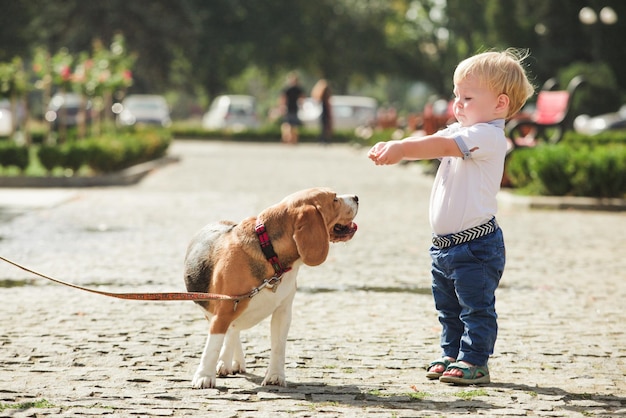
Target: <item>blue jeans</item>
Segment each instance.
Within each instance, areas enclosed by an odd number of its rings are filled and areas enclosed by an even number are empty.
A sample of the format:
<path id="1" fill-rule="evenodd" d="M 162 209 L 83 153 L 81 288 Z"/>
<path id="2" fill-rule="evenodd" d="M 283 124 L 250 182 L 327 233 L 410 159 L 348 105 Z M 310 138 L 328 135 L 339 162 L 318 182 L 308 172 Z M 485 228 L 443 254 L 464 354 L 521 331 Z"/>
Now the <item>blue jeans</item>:
<path id="1" fill-rule="evenodd" d="M 497 315 L 495 309 L 495 291 L 502 276 L 505 264 L 505 248 L 502 231 L 499 227 L 495 232 L 468 242 L 447 248 L 439 249 L 433 246 L 430 250 L 432 262 L 432 291 L 442 330 L 440 342 L 444 355 L 476 365 L 484 366 L 493 352 L 497 335 Z"/>

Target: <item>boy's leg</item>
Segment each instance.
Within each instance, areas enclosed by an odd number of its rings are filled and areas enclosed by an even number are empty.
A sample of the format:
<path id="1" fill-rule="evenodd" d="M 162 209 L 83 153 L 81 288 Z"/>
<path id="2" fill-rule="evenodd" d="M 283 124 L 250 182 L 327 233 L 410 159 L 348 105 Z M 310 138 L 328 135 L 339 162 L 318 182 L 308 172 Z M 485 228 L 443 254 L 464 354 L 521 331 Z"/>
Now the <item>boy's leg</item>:
<path id="1" fill-rule="evenodd" d="M 439 320 L 442 326 L 440 345 L 442 349 L 442 357 L 446 357 L 450 360 L 454 361 L 458 355 L 460 347 L 460 340 L 464 330 L 464 326 L 460 319 L 461 308 L 456 297 L 453 280 L 446 273 L 446 266 L 440 265 L 442 250 L 432 249 L 431 256 L 433 261 L 431 270 L 432 278 L 432 292 L 438 314 Z M 444 371 L 445 367 L 438 365 L 431 367 L 430 371 L 437 373 Z"/>
<path id="2" fill-rule="evenodd" d="M 455 262 L 457 266 L 455 277 L 455 286 L 461 307 L 460 317 L 465 327 L 465 331 L 461 337 L 459 354 L 456 360 L 465 362 L 471 365 L 486 366 L 489 357 L 493 352 L 497 335 L 497 315 L 495 309 L 495 293 L 504 269 L 505 259 L 505 252 L 502 231 L 499 229 L 494 233 L 455 247 Z M 446 374 L 456 375 L 462 373 L 457 370 L 453 370 Z"/>

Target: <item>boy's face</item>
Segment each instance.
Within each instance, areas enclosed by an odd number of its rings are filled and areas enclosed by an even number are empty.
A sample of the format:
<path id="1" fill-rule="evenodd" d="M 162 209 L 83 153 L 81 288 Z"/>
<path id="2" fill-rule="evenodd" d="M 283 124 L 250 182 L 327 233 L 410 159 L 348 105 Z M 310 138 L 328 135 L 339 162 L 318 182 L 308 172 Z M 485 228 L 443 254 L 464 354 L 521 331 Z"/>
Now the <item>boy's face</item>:
<path id="1" fill-rule="evenodd" d="M 457 121 L 463 126 L 470 126 L 478 123 L 482 123 L 505 117 L 506 113 L 502 113 L 501 105 L 499 107 L 499 95 L 484 85 L 475 77 L 471 75 L 455 84 L 454 91 L 455 97 L 453 109 Z"/>

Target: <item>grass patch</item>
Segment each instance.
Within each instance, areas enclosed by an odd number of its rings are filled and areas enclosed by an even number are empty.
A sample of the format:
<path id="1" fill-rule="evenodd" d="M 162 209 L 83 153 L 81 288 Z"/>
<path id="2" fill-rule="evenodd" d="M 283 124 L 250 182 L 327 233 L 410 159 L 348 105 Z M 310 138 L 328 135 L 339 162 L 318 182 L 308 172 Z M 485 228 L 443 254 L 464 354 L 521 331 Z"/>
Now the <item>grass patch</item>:
<path id="1" fill-rule="evenodd" d="M 460 391 L 454 395 L 458 397 L 465 400 L 471 400 L 475 397 L 482 396 L 488 396 L 488 392 L 486 390 L 482 389 L 475 389 L 477 390 Z"/>
<path id="2" fill-rule="evenodd" d="M 321 408 L 334 407 L 339 407 L 340 403 L 337 401 L 324 401 L 326 402 L 315 403 L 309 404 L 309 409 L 312 411 L 319 411 L 317 410 Z"/>
<path id="3" fill-rule="evenodd" d="M 32 285 L 34 284 L 34 280 L 30 279 L 26 280 L 0 279 L 0 288 L 7 288 L 20 287 Z"/>
<path id="4" fill-rule="evenodd" d="M 410 401 L 415 401 L 422 400 L 430 395 L 426 392 L 419 391 L 413 387 L 414 392 L 403 393 L 399 394 L 387 393 L 383 393 L 379 390 L 372 390 L 368 392 L 368 395 L 383 398 L 388 398 L 396 396 L 404 396 L 408 397 Z"/>
<path id="5" fill-rule="evenodd" d="M 406 395 L 408 395 L 409 399 L 413 401 L 416 400 L 422 400 L 424 399 L 429 395 L 425 392 L 410 392 Z"/>
<path id="6" fill-rule="evenodd" d="M 0 411 L 3 411 L 9 409 L 22 410 L 26 410 L 32 408 L 44 409 L 51 408 L 55 407 L 55 405 L 45 399 L 30 402 L 14 403 L 16 404 L 6 403 L 0 403 Z"/>

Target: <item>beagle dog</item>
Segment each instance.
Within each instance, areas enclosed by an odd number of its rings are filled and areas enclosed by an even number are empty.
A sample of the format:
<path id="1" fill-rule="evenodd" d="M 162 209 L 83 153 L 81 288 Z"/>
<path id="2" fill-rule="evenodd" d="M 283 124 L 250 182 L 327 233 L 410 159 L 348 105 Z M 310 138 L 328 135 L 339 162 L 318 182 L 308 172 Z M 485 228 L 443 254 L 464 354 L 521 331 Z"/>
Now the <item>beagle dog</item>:
<path id="1" fill-rule="evenodd" d="M 241 330 L 248 329 L 271 315 L 271 345 L 269 366 L 261 385 L 286 386 L 284 369 L 286 343 L 292 315 L 292 305 L 296 290 L 296 276 L 300 265 L 317 266 L 324 262 L 329 252 L 329 242 L 349 241 L 358 229 L 353 220 L 358 210 L 358 197 L 354 195 L 338 195 L 328 188 L 311 188 L 291 194 L 278 203 L 264 210 L 256 217 L 247 218 L 238 223 L 224 221 L 207 225 L 190 242 L 184 262 L 184 275 L 187 291 L 242 296 L 233 300 L 219 300 L 197 301 L 209 322 L 209 333 L 198 368 L 191 382 L 194 388 L 215 388 L 217 375 L 221 377 L 246 371 L 243 349 L 239 338 Z"/>

